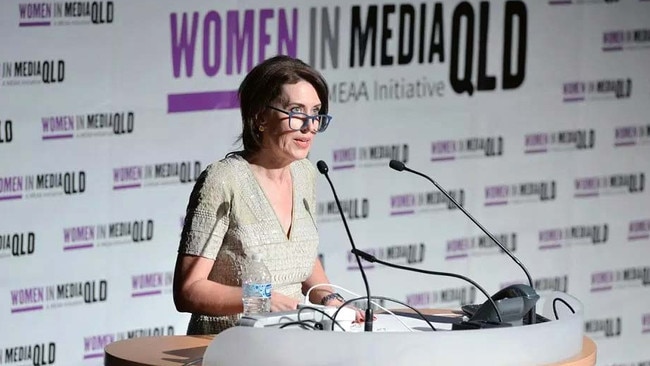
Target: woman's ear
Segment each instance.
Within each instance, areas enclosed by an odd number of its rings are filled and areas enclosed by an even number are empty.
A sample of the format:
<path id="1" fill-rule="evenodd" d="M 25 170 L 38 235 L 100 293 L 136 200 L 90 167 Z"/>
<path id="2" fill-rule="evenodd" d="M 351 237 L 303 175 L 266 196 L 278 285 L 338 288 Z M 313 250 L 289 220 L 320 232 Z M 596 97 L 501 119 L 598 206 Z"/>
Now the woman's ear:
<path id="1" fill-rule="evenodd" d="M 256 126 L 257 126 L 261 125 L 265 123 L 265 117 L 263 112 L 258 113 L 260 114 L 255 115 L 254 120 Z"/>
<path id="2" fill-rule="evenodd" d="M 253 126 L 255 130 L 259 132 L 263 132 L 265 130 L 266 126 L 266 122 L 265 122 L 263 117 L 262 114 L 259 114 L 254 117 L 254 122 Z"/>

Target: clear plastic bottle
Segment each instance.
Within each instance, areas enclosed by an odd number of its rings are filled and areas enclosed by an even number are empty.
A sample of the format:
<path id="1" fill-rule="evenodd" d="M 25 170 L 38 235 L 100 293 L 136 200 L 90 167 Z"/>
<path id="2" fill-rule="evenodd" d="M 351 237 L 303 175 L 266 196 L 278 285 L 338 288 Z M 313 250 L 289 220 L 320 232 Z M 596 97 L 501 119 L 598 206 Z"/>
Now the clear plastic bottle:
<path id="1" fill-rule="evenodd" d="M 242 314 L 247 315 L 261 313 L 270 312 L 271 300 L 271 277 L 270 273 L 262 260 L 261 255 L 254 253 L 244 267 L 242 273 L 243 306 L 244 310 Z"/>

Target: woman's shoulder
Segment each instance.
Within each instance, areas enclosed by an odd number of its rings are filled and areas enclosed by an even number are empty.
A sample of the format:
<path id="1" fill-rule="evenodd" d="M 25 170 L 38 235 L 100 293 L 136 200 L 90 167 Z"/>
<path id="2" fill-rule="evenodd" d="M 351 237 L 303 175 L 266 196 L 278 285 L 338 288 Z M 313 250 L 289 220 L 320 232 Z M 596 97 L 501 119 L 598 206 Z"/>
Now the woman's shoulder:
<path id="1" fill-rule="evenodd" d="M 241 160 L 243 159 L 236 155 L 230 155 L 218 160 L 214 161 L 207 166 L 203 171 L 201 175 L 202 179 L 208 182 L 218 182 L 227 184 L 235 180 L 238 174 L 241 174 L 241 169 L 243 168 Z"/>

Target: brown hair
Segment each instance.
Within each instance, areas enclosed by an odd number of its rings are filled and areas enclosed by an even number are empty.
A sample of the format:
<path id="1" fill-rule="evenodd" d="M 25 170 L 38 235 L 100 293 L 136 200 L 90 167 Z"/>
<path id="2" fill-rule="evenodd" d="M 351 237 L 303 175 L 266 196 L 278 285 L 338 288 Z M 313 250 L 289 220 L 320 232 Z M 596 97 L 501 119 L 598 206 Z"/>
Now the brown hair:
<path id="1" fill-rule="evenodd" d="M 314 88 L 321 102 L 320 113 L 326 114 L 328 110 L 328 103 L 329 91 L 325 80 L 319 72 L 309 65 L 299 59 L 283 55 L 279 55 L 268 59 L 254 67 L 245 77 L 238 90 L 242 120 L 242 132 L 239 138 L 243 144 L 243 154 L 250 156 L 261 149 L 261 137 L 258 131 L 258 123 L 259 117 L 264 111 L 268 105 L 277 100 L 282 94 L 282 86 L 286 84 L 294 84 L 302 80 L 310 83 Z"/>

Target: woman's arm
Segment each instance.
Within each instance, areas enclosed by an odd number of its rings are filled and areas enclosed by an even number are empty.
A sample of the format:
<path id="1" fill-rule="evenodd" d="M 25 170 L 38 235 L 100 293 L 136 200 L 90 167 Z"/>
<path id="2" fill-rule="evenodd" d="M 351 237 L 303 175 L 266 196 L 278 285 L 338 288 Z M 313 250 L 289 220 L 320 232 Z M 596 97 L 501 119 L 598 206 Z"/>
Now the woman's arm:
<path id="1" fill-rule="evenodd" d="M 173 298 L 177 310 L 181 312 L 197 313 L 212 316 L 230 315 L 243 312 L 242 293 L 241 287 L 223 285 L 207 279 L 215 261 L 210 259 L 198 256 L 179 254 L 176 262 L 173 285 Z"/>
<path id="2" fill-rule="evenodd" d="M 319 284 L 329 284 L 329 281 L 318 257 L 315 261 L 311 275 L 302 283 L 302 291 L 304 295 L 312 286 Z M 322 286 L 316 288 L 311 291 L 309 301 L 314 304 L 321 304 L 321 300 L 326 296 L 334 292 L 330 286 Z M 332 299 L 323 305 L 340 306 L 342 303 L 336 299 Z"/>
<path id="3" fill-rule="evenodd" d="M 302 284 L 302 291 L 304 295 L 313 285 L 325 283 L 329 284 L 329 281 L 326 275 L 319 259 L 316 259 L 312 273 Z M 310 293 L 310 302 L 314 304 L 321 304 L 322 299 L 326 296 L 331 294 L 334 292 L 330 286 L 324 286 L 313 289 Z M 344 303 L 337 298 L 332 298 L 322 305 L 340 307 Z M 360 310 L 356 309 L 356 322 L 360 322 L 364 321 L 364 315 Z"/>
<path id="4" fill-rule="evenodd" d="M 228 286 L 207 279 L 215 261 L 203 257 L 178 254 L 174 277 L 173 292 L 174 303 L 178 311 L 214 316 L 237 314 L 243 312 L 242 288 L 237 286 Z M 277 292 L 273 292 L 271 298 L 271 311 L 286 311 L 296 309 L 298 301 Z"/>

